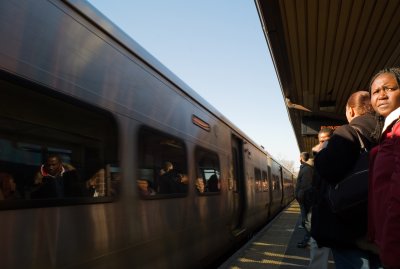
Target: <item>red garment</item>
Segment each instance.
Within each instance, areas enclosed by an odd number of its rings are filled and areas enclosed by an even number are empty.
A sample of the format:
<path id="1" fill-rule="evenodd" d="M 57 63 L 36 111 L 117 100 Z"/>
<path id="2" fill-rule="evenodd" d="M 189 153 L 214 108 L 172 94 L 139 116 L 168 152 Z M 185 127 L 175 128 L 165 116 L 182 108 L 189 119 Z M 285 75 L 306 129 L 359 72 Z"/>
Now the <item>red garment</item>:
<path id="1" fill-rule="evenodd" d="M 40 170 L 41 175 L 44 177 L 52 177 L 54 178 L 55 176 L 50 175 L 47 171 L 45 167 L 45 165 L 41 165 Z M 62 169 L 60 173 L 61 177 L 63 175 L 66 170 L 65 169 L 63 165 L 61 168 Z"/>
<path id="2" fill-rule="evenodd" d="M 400 268 L 400 122 L 396 121 L 400 115 L 397 115 L 393 122 L 388 124 L 382 135 L 379 145 L 372 149 L 370 153 L 369 194 L 369 207 L 368 212 L 369 216 L 368 225 L 368 233 L 370 238 L 378 247 L 382 264 L 389 269 Z M 398 109 L 393 112 L 399 112 Z"/>

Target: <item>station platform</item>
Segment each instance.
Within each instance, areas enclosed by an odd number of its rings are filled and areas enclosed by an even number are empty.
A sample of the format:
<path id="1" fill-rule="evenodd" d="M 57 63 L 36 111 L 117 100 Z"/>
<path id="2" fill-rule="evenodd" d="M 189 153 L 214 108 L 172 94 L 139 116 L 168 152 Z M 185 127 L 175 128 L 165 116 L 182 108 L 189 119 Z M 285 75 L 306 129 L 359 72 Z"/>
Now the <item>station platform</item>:
<path id="1" fill-rule="evenodd" d="M 293 201 L 290 205 L 240 249 L 226 261 L 217 268 L 222 269 L 258 269 L 262 268 L 275 269 L 307 269 L 310 259 L 310 251 L 309 247 L 305 248 L 298 248 L 296 244 L 303 239 L 304 234 L 304 230 L 297 227 L 301 224 L 300 208 L 297 202 Z M 328 263 L 328 269 L 334 269 L 335 267 L 331 254 Z"/>

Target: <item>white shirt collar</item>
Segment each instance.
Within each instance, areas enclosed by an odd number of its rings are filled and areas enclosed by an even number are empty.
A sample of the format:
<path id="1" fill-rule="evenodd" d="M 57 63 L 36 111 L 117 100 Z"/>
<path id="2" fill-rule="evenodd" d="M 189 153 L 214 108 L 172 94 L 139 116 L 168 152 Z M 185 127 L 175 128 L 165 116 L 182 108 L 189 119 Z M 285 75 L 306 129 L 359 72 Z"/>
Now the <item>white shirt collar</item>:
<path id="1" fill-rule="evenodd" d="M 390 113 L 385 119 L 384 127 L 382 131 L 382 133 L 395 121 L 399 119 L 400 115 L 400 107 Z"/>

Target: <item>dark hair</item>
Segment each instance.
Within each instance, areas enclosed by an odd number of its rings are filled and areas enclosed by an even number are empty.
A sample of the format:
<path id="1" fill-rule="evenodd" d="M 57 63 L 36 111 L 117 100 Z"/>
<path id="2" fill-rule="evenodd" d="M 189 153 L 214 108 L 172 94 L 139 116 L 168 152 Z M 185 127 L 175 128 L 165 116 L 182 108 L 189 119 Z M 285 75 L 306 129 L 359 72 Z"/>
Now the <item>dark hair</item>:
<path id="1" fill-rule="evenodd" d="M 396 67 L 392 67 L 390 68 L 385 68 L 381 70 L 374 75 L 370 81 L 369 86 L 369 90 L 371 93 L 371 86 L 373 82 L 374 82 L 377 77 L 383 74 L 390 73 L 388 74 L 392 74 L 395 76 L 397 84 L 400 85 L 400 68 Z"/>
<path id="2" fill-rule="evenodd" d="M 62 161 L 61 157 L 57 154 L 55 153 L 49 153 L 47 156 L 46 160 L 47 160 L 55 158 L 57 159 L 57 161 L 61 163 Z"/>
<path id="3" fill-rule="evenodd" d="M 310 156 L 311 155 L 307 152 L 301 152 L 300 156 L 303 161 L 305 162 L 309 160 Z"/>
<path id="4" fill-rule="evenodd" d="M 371 100 L 370 95 L 368 91 L 357 91 L 350 95 L 350 96 L 347 102 L 346 106 L 350 107 L 356 110 L 356 111 L 359 115 L 363 115 L 367 113 L 369 113 L 373 114 L 374 110 L 371 104 Z"/>
<path id="5" fill-rule="evenodd" d="M 381 135 L 381 133 L 383 129 L 384 124 L 384 120 L 385 120 L 383 116 L 382 116 L 377 113 L 375 113 L 375 118 L 377 123 L 375 129 L 371 134 L 371 138 L 377 143 L 379 142 Z"/>
<path id="6" fill-rule="evenodd" d="M 325 133 L 329 135 L 330 138 L 333 134 L 333 129 L 326 127 L 323 128 L 321 128 L 321 129 L 318 134 L 318 135 L 322 133 Z"/>

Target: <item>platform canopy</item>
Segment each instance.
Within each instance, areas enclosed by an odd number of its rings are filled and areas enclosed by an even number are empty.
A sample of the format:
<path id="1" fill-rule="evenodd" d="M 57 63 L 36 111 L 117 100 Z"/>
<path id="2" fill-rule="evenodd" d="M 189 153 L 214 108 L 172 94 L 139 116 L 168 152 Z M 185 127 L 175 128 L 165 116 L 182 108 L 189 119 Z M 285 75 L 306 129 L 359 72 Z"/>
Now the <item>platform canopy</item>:
<path id="1" fill-rule="evenodd" d="M 294 130 L 300 151 L 311 151 L 312 146 L 317 143 L 316 134 L 321 126 L 336 126 L 346 123 L 345 116 L 345 105 L 350 94 L 356 91 L 369 88 L 369 81 L 374 74 L 385 67 L 400 66 L 400 1 L 396 0 L 255 0 L 260 19 L 280 83 L 283 97 L 286 101 L 289 117 Z"/>

